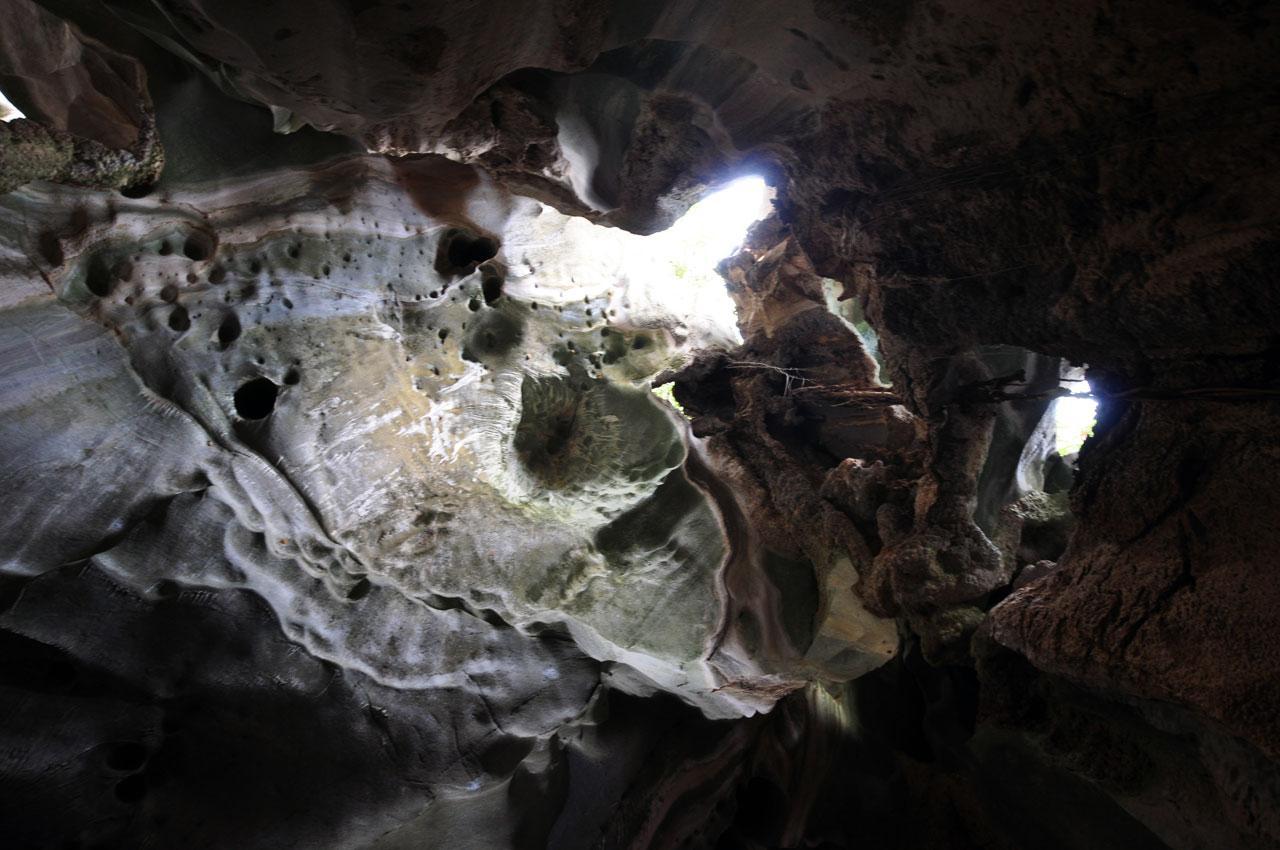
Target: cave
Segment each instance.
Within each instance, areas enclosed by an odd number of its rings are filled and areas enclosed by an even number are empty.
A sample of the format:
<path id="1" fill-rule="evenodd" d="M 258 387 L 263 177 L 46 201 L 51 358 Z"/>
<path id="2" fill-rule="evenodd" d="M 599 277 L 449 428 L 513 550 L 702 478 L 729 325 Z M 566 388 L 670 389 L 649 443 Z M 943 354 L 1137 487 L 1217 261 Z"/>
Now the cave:
<path id="1" fill-rule="evenodd" d="M 383 0 L 6 0 L 0 64 L 0 847 L 360 850 L 1265 850 L 1280 846 L 1280 265 L 1280 3 L 1203 0 L 918 2 L 914 0 L 485 0 L 456 4 Z"/>

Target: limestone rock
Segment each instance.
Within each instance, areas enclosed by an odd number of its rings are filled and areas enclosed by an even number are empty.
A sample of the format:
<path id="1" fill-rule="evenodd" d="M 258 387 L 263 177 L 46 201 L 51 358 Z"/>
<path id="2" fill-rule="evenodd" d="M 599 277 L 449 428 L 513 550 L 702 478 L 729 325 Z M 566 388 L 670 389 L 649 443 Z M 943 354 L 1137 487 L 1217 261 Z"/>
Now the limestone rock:
<path id="1" fill-rule="evenodd" d="M 1275 549 L 1277 359 L 1277 9 L 1266 3 L 798 2 L 698 0 L 440 3 L 12 0 L 0 46 L 0 88 L 29 115 L 0 127 L 0 666 L 0 827 L 15 846 L 586 847 L 1272 848 L 1280 845 Z M 700 314 L 712 269 L 674 272 L 669 227 L 701 196 L 747 171 L 768 178 L 773 211 L 720 267 L 738 320 Z M 1078 457 L 1057 452 L 1053 419 L 1065 369 L 1087 374 L 1100 414 Z M 685 415 L 649 391 L 665 380 Z"/>
<path id="2" fill-rule="evenodd" d="M 34 0 L 12 0 L 7 9 L 5 34 L 0 37 L 0 90 L 17 102 L 27 117 L 0 124 L 0 192 L 8 191 L 34 179 L 46 179 L 110 188 L 123 188 L 148 184 L 157 178 L 164 163 L 146 83 L 146 74 L 140 62 L 82 34 L 76 27 L 40 7 Z"/>

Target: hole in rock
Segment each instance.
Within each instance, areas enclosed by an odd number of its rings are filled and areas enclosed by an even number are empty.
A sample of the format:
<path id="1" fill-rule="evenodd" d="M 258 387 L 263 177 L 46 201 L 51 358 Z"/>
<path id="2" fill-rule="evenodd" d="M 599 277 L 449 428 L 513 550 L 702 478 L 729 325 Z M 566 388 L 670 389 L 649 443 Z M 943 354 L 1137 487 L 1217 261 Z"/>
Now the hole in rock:
<path id="1" fill-rule="evenodd" d="M 0 91 L 0 122 L 8 122 L 17 119 L 26 117 L 24 113 L 8 99 L 2 91 Z"/>
<path id="2" fill-rule="evenodd" d="M 361 578 L 350 588 L 346 595 L 348 600 L 357 601 L 367 596 L 371 590 L 372 586 L 370 581 L 366 578 Z"/>
<path id="3" fill-rule="evenodd" d="M 242 327 L 238 317 L 234 314 L 229 314 L 220 325 L 217 334 L 220 346 L 224 350 L 230 346 L 241 335 Z"/>
<path id="4" fill-rule="evenodd" d="M 453 265 L 461 267 L 479 263 L 491 258 L 497 253 L 497 244 L 492 240 L 485 237 L 475 239 L 456 239 L 449 245 L 448 258 Z"/>
<path id="5" fill-rule="evenodd" d="M 668 316 L 669 327 L 678 327 L 697 348 L 731 348 L 741 343 L 736 306 L 716 268 L 720 262 L 733 256 L 743 243 L 750 226 L 768 215 L 772 206 L 772 192 L 761 175 L 748 175 L 731 180 L 690 207 L 669 229 L 643 239 L 644 251 L 658 267 L 652 282 L 633 282 L 627 291 L 626 308 Z M 641 352 L 651 347 L 653 340 L 641 334 L 631 342 L 632 351 Z M 675 405 L 669 389 L 657 394 Z"/>
<path id="6" fill-rule="evenodd" d="M 734 179 L 696 203 L 668 229 L 645 239 L 645 247 L 664 268 L 666 280 L 656 287 L 630 287 L 627 295 L 632 302 L 643 300 L 655 302 L 677 321 L 687 326 L 692 336 L 701 337 L 709 344 L 737 345 L 742 341 L 738 332 L 736 307 L 715 267 L 722 261 L 734 255 L 743 242 L 750 226 L 766 216 L 771 208 L 771 191 L 761 176 L 751 175 Z"/>
<path id="7" fill-rule="evenodd" d="M 103 297 L 109 295 L 113 287 L 113 281 L 111 272 L 106 263 L 101 257 L 95 256 L 89 261 L 86 277 L 86 286 L 93 295 Z"/>
<path id="8" fill-rule="evenodd" d="M 183 307 L 179 305 L 173 308 L 168 317 L 168 324 L 171 329 L 177 332 L 184 332 L 190 328 L 191 323 L 188 311 Z"/>
<path id="9" fill-rule="evenodd" d="M 212 253 L 212 247 L 211 240 L 206 236 L 202 234 L 193 234 L 188 237 L 184 243 L 183 252 L 186 257 L 194 261 L 201 261 L 207 259 Z"/>
<path id="10" fill-rule="evenodd" d="M 120 194 L 126 198 L 135 199 L 139 199 L 147 196 L 154 191 L 154 183 L 140 183 L 132 184 L 121 189 Z"/>
<path id="11" fill-rule="evenodd" d="M 446 231 L 439 245 L 435 262 L 435 270 L 445 277 L 466 275 L 472 273 L 479 264 L 493 258 L 498 252 L 498 243 L 491 237 L 478 235 L 458 228 L 453 228 Z"/>
<path id="12" fill-rule="evenodd" d="M 1090 436 L 1096 423 L 1098 402 L 1091 397 L 1092 387 L 1085 378 L 1083 368 L 1067 370 L 1062 386 L 1072 392 L 1072 396 L 1063 396 L 1053 401 L 1053 413 L 1057 451 L 1062 457 L 1078 453 L 1086 439 Z"/>
<path id="13" fill-rule="evenodd" d="M 670 243 L 672 262 L 683 262 L 685 273 L 694 268 L 713 268 L 721 260 L 731 256 L 742 243 L 750 226 L 769 213 L 769 189 L 763 178 L 756 174 L 734 179 L 697 202 L 667 230 L 657 235 Z"/>
<path id="14" fill-rule="evenodd" d="M 266 378 L 260 377 L 247 382 L 237 389 L 234 395 L 234 403 L 237 414 L 242 418 L 249 420 L 257 420 L 265 418 L 273 412 L 279 390 L 278 385 Z"/>
<path id="15" fill-rule="evenodd" d="M 482 291 L 485 304 L 492 305 L 501 297 L 503 289 L 503 281 L 500 277 L 491 276 L 483 278 L 482 287 Z"/>

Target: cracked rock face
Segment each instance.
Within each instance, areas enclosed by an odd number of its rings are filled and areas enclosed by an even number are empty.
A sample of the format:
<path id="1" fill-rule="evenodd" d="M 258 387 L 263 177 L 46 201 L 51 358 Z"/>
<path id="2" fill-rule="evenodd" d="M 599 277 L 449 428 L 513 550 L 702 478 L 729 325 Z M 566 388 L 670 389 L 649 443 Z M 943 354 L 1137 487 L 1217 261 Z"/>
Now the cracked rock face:
<path id="1" fill-rule="evenodd" d="M 1280 653 L 1276 653 L 1277 363 L 1276 10 L 1267 4 L 776 3 L 703 0 L 441 4 L 13 0 L 0 41 L 0 90 L 27 116 L 0 125 L 0 833 L 12 847 L 731 848 L 1272 848 L 1280 846 Z M 709 190 L 748 172 L 766 176 L 775 200 L 718 272 L 689 266 L 673 222 Z M 1074 388 L 1100 400 L 1097 422 L 1078 454 L 1056 437 L 1055 399 Z"/>

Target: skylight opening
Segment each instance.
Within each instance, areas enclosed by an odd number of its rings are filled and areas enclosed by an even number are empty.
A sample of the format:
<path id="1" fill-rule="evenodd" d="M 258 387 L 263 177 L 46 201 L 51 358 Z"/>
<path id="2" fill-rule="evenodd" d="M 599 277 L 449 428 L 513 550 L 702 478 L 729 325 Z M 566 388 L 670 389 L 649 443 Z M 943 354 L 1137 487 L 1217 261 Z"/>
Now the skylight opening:
<path id="1" fill-rule="evenodd" d="M 742 243 L 750 226 L 765 216 L 769 209 L 769 189 L 762 176 L 752 175 L 734 180 L 696 203 L 664 234 L 681 245 L 683 254 L 689 264 L 697 267 L 714 269 L 718 262 L 730 256 Z"/>
<path id="2" fill-rule="evenodd" d="M 656 262 L 658 275 L 644 295 L 675 320 L 680 334 L 687 337 L 694 347 L 732 347 L 742 343 L 736 306 L 716 268 L 721 261 L 734 255 L 744 242 L 749 228 L 768 214 L 772 207 L 772 191 L 761 176 L 751 175 L 733 180 L 696 203 L 667 230 L 646 238 L 644 248 Z M 684 414 L 672 392 L 673 387 L 668 384 L 654 389 L 655 393 Z"/>
<path id="3" fill-rule="evenodd" d="M 1092 393 L 1092 388 L 1087 380 L 1082 377 L 1074 378 L 1064 378 L 1063 386 L 1071 390 L 1072 395 L 1060 397 L 1053 402 L 1057 450 L 1060 455 L 1067 456 L 1078 453 L 1084 442 L 1092 433 L 1096 421 L 1097 401 L 1088 395 Z"/>
<path id="4" fill-rule="evenodd" d="M 666 231 L 644 238 L 644 248 L 659 263 L 659 277 L 648 297 L 662 304 L 688 329 L 690 337 L 700 339 L 704 345 L 734 346 L 741 343 L 736 307 L 726 288 L 725 282 L 715 270 L 721 261 L 733 255 L 742 244 L 751 225 L 766 216 L 771 208 L 772 193 L 762 177 L 753 175 L 735 179 L 696 203 Z"/>
<path id="5" fill-rule="evenodd" d="M 752 224 L 770 214 L 774 192 L 759 175 L 749 175 L 720 184 L 664 231 L 644 236 L 561 213 L 540 203 L 526 226 L 506 231 L 502 248 L 510 272 L 503 292 L 514 301 L 528 303 L 532 311 L 547 308 L 564 327 L 557 338 L 572 336 L 570 352 L 596 353 L 590 368 L 608 373 L 611 378 L 640 384 L 660 374 L 681 368 L 699 350 L 730 350 L 742 344 L 735 303 L 716 267 L 741 247 Z"/>

